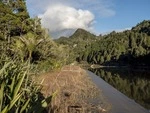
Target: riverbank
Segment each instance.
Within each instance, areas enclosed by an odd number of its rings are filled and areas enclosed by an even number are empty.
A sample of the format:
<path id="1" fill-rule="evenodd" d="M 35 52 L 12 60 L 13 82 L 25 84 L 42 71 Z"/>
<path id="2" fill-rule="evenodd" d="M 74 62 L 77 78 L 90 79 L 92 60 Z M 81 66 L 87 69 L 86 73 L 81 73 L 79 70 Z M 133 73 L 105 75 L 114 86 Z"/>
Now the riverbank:
<path id="1" fill-rule="evenodd" d="M 72 66 L 68 65 L 70 66 L 65 66 L 60 70 L 53 72 L 48 73 L 41 75 L 35 79 L 39 82 L 43 80 L 42 84 L 43 88 L 42 87 L 42 92 L 44 95 L 46 97 L 56 92 L 56 96 L 53 98 L 49 108 L 49 113 L 77 113 L 75 112 L 82 113 L 89 113 L 93 112 L 98 113 L 108 112 L 110 109 L 110 105 L 106 100 L 106 99 L 99 89 L 97 87 L 91 80 L 87 74 L 86 71 L 82 69 L 78 66 Z"/>

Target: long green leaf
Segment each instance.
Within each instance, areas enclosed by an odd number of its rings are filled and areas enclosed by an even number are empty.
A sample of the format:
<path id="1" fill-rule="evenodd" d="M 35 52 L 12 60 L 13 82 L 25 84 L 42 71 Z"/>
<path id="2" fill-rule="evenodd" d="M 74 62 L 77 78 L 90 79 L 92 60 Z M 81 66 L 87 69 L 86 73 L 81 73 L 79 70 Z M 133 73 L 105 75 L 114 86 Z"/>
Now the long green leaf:
<path id="1" fill-rule="evenodd" d="M 15 104 L 22 95 L 22 94 L 19 93 L 16 97 L 16 98 L 13 99 L 10 103 L 10 104 L 5 107 L 1 112 L 2 113 L 7 113 Z"/>
<path id="2" fill-rule="evenodd" d="M 13 98 L 13 100 L 18 93 L 20 89 L 22 84 L 27 72 L 25 72 L 18 82 L 15 88 Z"/>
<path id="3" fill-rule="evenodd" d="M 12 62 L 8 62 L 8 63 L 4 65 L 2 69 L 0 71 L 0 76 L 3 72 Z"/>
<path id="4" fill-rule="evenodd" d="M 16 81 L 14 76 L 12 79 L 12 82 L 10 86 L 11 93 L 12 93 L 14 88 L 15 82 Z"/>
<path id="5" fill-rule="evenodd" d="M 1 86 L 0 93 L 0 112 L 1 112 L 3 104 L 3 100 L 4 90 L 5 83 L 3 82 Z"/>
<path id="6" fill-rule="evenodd" d="M 3 113 L 7 113 L 8 111 L 8 105 L 0 112 Z"/>
<path id="7" fill-rule="evenodd" d="M 22 107 L 20 111 L 20 113 L 22 113 L 27 107 L 30 101 L 30 97 Z"/>
<path id="8" fill-rule="evenodd" d="M 15 97 L 10 103 L 8 110 L 10 110 L 18 100 L 22 95 L 22 93 L 19 93 L 19 94 L 15 96 Z"/>

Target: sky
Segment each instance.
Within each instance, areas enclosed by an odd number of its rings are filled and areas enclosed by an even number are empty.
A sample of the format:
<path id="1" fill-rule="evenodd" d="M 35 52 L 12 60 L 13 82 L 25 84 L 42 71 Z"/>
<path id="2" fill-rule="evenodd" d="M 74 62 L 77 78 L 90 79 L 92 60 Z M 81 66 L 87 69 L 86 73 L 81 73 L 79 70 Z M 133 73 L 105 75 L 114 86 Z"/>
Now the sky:
<path id="1" fill-rule="evenodd" d="M 27 6 L 28 11 L 31 17 L 35 17 L 37 16 L 41 19 L 41 23 L 43 27 L 49 29 L 50 33 L 51 36 L 52 34 L 52 38 L 57 38 L 63 35 L 71 35 L 76 29 L 81 28 L 89 31 L 97 35 L 102 34 L 108 33 L 112 31 L 121 31 L 125 30 L 130 29 L 137 24 L 143 21 L 144 20 L 150 20 L 150 0 L 26 0 Z"/>

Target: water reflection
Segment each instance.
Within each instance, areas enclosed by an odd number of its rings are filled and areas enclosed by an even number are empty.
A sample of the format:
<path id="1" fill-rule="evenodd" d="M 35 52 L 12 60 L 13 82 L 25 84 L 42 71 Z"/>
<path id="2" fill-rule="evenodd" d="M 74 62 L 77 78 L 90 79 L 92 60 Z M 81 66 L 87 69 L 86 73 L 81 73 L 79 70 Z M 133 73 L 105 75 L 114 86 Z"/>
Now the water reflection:
<path id="1" fill-rule="evenodd" d="M 146 71 L 138 69 L 138 70 L 127 69 L 117 68 L 103 68 L 99 69 L 91 69 L 89 70 L 95 73 L 95 74 L 99 76 L 114 87 L 127 96 L 133 99 L 138 103 L 142 105 L 144 107 L 148 109 L 150 109 L 150 71 Z"/>

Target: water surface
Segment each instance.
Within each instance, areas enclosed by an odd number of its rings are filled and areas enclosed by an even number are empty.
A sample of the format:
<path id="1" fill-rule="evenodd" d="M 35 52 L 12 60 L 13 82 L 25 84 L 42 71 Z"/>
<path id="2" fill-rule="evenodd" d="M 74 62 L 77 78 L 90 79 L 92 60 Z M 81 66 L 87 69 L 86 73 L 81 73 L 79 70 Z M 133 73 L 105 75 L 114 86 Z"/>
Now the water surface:
<path id="1" fill-rule="evenodd" d="M 147 109 L 150 109 L 150 71 L 142 69 L 131 69 L 125 68 L 127 69 L 121 68 L 101 68 L 99 69 L 90 69 L 90 71 L 91 71 L 100 77 L 115 88 L 127 96 L 132 99 L 139 104 Z"/>

